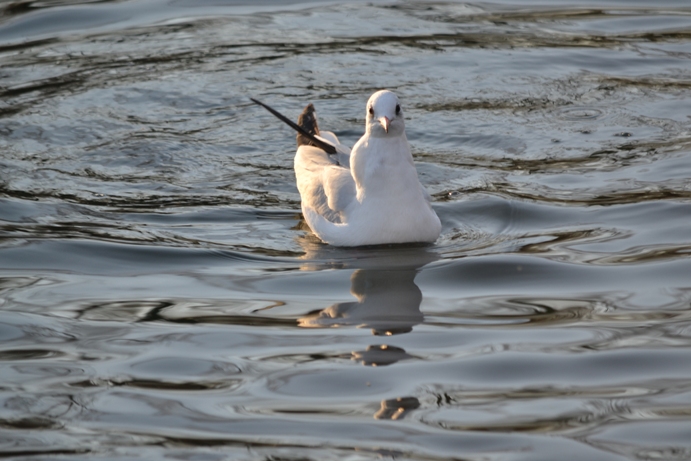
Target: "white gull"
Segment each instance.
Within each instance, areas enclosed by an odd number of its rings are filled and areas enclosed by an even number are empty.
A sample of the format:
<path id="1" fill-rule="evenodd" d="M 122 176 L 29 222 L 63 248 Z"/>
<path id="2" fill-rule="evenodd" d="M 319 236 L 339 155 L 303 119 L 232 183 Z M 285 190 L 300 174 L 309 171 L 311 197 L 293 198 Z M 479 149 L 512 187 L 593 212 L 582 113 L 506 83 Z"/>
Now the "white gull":
<path id="1" fill-rule="evenodd" d="M 366 106 L 366 132 L 351 150 L 341 144 L 335 134 L 327 131 L 319 132 L 313 106 L 308 104 L 296 125 L 266 105 L 253 99 L 255 103 L 262 105 L 298 131 L 298 145 L 294 166 L 303 214 L 311 230 L 324 242 L 336 246 L 355 246 L 436 241 L 441 231 L 441 222 L 431 206 L 431 197 L 419 181 L 406 135 L 403 113 L 397 96 L 392 91 L 382 90 L 371 95 Z"/>

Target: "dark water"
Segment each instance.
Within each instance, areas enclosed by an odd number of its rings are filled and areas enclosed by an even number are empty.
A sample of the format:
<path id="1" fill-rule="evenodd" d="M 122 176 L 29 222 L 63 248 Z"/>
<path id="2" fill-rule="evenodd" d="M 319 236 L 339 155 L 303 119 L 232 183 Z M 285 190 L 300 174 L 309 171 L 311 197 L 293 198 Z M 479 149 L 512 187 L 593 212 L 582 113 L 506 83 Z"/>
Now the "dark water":
<path id="1" fill-rule="evenodd" d="M 67 1 L 0 1 L 0 457 L 13 459 L 174 460 L 625 460 L 691 460 L 691 5 L 687 1 L 529 2 L 284 3 L 211 0 Z M 294 118 L 308 101 L 316 105 L 321 124 L 351 144 L 363 133 L 365 101 L 374 90 L 387 87 L 397 91 L 406 108 L 408 132 L 422 179 L 444 224 L 436 246 L 351 249 L 325 247 L 304 230 L 292 169 L 294 134 L 247 99 L 254 95 Z"/>

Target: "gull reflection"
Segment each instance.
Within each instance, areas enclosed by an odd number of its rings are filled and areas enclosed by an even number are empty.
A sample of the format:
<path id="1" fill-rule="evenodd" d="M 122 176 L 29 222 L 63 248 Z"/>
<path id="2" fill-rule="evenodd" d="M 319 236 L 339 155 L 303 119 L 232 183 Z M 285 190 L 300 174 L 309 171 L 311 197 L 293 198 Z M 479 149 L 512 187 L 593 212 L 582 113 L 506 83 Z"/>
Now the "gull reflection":
<path id="1" fill-rule="evenodd" d="M 413 357 L 403 349 L 398 347 L 384 344 L 380 345 L 369 345 L 365 351 L 354 351 L 351 355 L 352 360 L 358 361 L 367 366 L 383 366 L 392 364 L 402 360 L 408 359 Z"/>
<path id="2" fill-rule="evenodd" d="M 399 420 L 404 418 L 410 412 L 420 407 L 420 401 L 415 397 L 398 397 L 398 398 L 382 400 L 380 403 L 380 408 L 374 415 L 374 419 L 384 419 Z"/>
<path id="3" fill-rule="evenodd" d="M 414 326 L 423 322 L 424 316 L 420 309 L 423 294 L 414 281 L 417 274 L 422 267 L 440 258 L 428 247 L 403 246 L 339 249 L 304 239 L 301 243 L 304 251 L 302 270 L 355 269 L 350 278 L 351 292 L 356 301 L 336 303 L 324 309 L 313 312 L 299 319 L 298 324 L 303 327 L 322 328 L 329 327 L 352 326 L 371 329 L 374 335 L 389 336 L 411 332 Z M 415 358 L 402 348 L 388 344 L 369 345 L 365 350 L 351 352 L 350 359 L 366 366 L 379 367 L 395 364 L 400 361 Z M 420 406 L 419 400 L 412 395 L 381 400 L 379 409 L 372 415 L 376 419 L 401 420 Z"/>
<path id="4" fill-rule="evenodd" d="M 305 327 L 342 326 L 349 325 L 372 329 L 374 335 L 391 335 L 410 332 L 414 326 L 422 322 L 424 317 L 420 310 L 422 293 L 414 281 L 416 269 L 394 270 L 358 269 L 351 275 L 351 293 L 358 301 L 336 303 L 316 313 L 300 319 L 299 325 Z"/>
<path id="5" fill-rule="evenodd" d="M 414 326 L 422 322 L 424 317 L 420 309 L 422 293 L 414 280 L 420 268 L 438 259 L 438 255 L 425 247 L 405 246 L 393 246 L 384 248 L 356 249 L 343 250 L 307 242 L 302 246 L 306 250 L 304 258 L 305 262 L 303 269 L 310 270 L 338 267 L 344 269 L 354 268 L 351 278 L 351 293 L 357 301 L 337 303 L 299 319 L 299 325 L 303 327 L 325 327 L 354 326 L 371 329 L 374 335 L 388 336 L 410 332 Z M 358 352 L 362 358 L 363 363 L 372 364 L 376 362 L 365 358 L 376 354 L 382 357 L 393 353 L 399 348 L 381 349 L 385 346 L 372 346 L 366 351 Z"/>

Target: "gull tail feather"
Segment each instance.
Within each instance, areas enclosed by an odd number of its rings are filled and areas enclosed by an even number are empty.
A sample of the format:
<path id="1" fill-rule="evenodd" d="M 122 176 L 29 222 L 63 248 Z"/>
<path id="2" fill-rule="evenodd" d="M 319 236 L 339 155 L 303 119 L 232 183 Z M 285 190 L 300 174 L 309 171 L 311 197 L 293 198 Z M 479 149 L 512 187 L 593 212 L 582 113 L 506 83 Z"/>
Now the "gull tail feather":
<path id="1" fill-rule="evenodd" d="M 298 132 L 302 136 L 310 141 L 313 145 L 318 147 L 330 154 L 336 154 L 337 150 L 335 146 L 323 140 L 316 137 L 311 133 L 282 114 L 271 107 L 254 98 L 249 98 L 252 102 L 263 107 L 272 114 Z"/>

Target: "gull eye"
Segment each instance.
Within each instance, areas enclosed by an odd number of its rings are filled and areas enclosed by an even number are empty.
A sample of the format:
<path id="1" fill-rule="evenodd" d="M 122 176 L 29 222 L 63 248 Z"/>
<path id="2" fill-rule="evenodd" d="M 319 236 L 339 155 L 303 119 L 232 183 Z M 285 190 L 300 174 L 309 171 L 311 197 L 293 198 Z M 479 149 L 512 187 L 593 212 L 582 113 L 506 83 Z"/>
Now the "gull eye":
<path id="1" fill-rule="evenodd" d="M 401 110 L 399 103 L 398 105 L 397 103 L 395 110 L 396 114 L 399 114 Z"/>
<path id="2" fill-rule="evenodd" d="M 369 109 L 369 113 L 370 115 L 374 115 L 374 112 L 373 107 L 370 106 Z"/>

